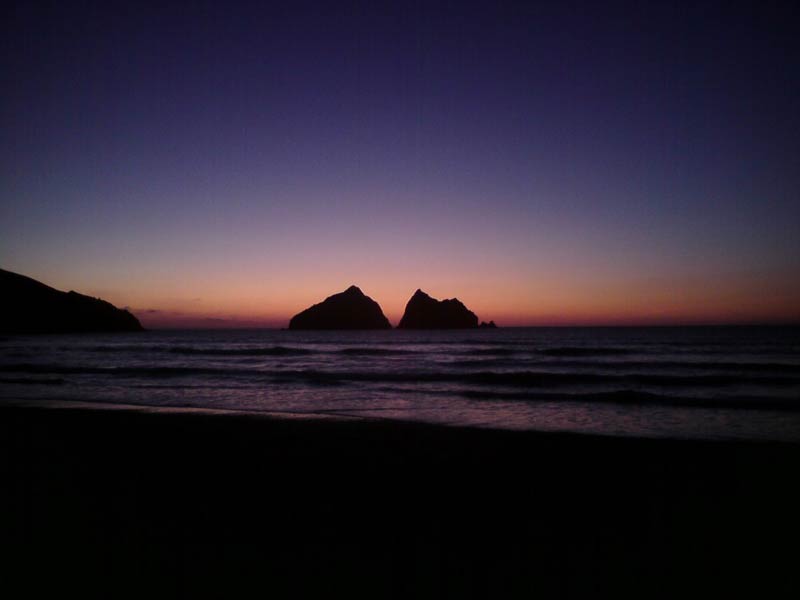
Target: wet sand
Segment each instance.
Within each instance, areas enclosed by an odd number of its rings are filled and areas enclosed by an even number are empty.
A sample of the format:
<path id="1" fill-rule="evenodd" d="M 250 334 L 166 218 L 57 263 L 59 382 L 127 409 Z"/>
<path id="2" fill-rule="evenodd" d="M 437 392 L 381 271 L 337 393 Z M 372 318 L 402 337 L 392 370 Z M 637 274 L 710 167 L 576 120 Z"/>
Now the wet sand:
<path id="1" fill-rule="evenodd" d="M 659 440 L 448 428 L 395 422 L 258 418 L 233 414 L 168 414 L 118 410 L 0 407 L 0 539 L 2 544 L 3 586 L 15 598 L 79 593 L 84 597 L 395 597 L 586 597 L 607 594 L 644 597 L 800 597 L 797 547 L 800 542 L 800 445 Z"/>

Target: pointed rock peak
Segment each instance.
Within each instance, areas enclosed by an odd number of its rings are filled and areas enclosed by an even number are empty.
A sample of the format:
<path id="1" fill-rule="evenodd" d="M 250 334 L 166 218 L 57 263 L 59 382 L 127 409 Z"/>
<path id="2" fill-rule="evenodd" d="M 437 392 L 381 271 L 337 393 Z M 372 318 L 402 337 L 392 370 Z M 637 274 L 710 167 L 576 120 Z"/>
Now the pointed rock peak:
<path id="1" fill-rule="evenodd" d="M 377 302 L 367 296 L 356 286 L 352 285 L 343 292 L 335 294 L 299 313 L 290 320 L 289 329 L 391 329 L 391 325 L 386 318 Z"/>
<path id="2" fill-rule="evenodd" d="M 437 329 L 474 328 L 478 327 L 478 320 L 476 315 L 470 311 L 456 298 L 439 301 L 431 297 L 419 288 L 409 301 L 404 314 L 398 326 L 402 329 Z"/>

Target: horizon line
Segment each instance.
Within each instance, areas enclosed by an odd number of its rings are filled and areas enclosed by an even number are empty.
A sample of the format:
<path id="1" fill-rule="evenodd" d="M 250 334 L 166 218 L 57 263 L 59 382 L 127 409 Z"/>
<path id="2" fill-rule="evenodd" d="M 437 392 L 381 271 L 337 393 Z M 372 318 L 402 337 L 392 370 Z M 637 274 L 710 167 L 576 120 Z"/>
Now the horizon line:
<path id="1" fill-rule="evenodd" d="M 559 324 L 537 325 L 498 325 L 497 329 L 546 329 L 569 328 L 631 328 L 697 328 L 728 327 L 800 327 L 800 321 L 779 322 L 723 322 L 695 323 L 677 323 L 629 324 Z M 176 331 L 180 330 L 191 331 L 259 330 L 280 331 L 290 331 L 289 327 L 253 326 L 222 326 L 216 327 L 166 326 L 146 327 L 144 331 Z M 303 330 L 306 331 L 372 331 L 368 329 L 320 329 L 318 330 Z M 461 329 L 441 329 L 442 331 L 475 330 L 481 329 L 480 327 Z M 401 330 L 395 325 L 389 330 Z"/>

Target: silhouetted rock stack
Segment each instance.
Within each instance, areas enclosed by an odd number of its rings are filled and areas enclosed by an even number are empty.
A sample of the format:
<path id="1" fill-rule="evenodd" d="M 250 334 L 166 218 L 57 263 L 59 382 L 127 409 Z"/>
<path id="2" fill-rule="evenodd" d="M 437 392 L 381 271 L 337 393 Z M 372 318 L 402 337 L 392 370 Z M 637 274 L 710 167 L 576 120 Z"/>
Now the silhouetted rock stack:
<path id="1" fill-rule="evenodd" d="M 404 314 L 398 326 L 399 329 L 445 329 L 478 328 L 478 317 L 456 298 L 439 301 L 435 299 L 418 289 L 407 304 Z"/>
<path id="2" fill-rule="evenodd" d="M 356 286 L 352 286 L 344 292 L 330 296 L 322 302 L 314 305 L 291 318 L 288 329 L 323 330 L 348 329 L 391 329 L 391 325 L 383 313 L 378 303 L 367 296 Z"/>
<path id="3" fill-rule="evenodd" d="M 497 326 L 493 320 L 492 320 L 487 323 L 484 321 L 480 322 L 479 328 L 497 328 Z"/>
<path id="4" fill-rule="evenodd" d="M 56 333 L 144 331 L 136 317 L 126 310 L 118 309 L 108 302 L 71 291 L 67 293 L 55 289 L 28 277 L 0 269 L 0 333 Z"/>

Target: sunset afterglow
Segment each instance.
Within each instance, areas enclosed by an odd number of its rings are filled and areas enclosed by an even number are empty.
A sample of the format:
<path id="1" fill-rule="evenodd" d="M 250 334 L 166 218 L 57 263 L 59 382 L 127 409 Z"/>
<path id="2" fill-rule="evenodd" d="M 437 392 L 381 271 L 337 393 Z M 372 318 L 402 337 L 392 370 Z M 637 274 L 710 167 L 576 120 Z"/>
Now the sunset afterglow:
<path id="1" fill-rule="evenodd" d="M 354 283 L 379 302 L 394 325 L 415 288 L 439 298 L 460 297 L 482 318 L 508 325 L 771 322 L 800 320 L 797 109 L 795 73 L 781 67 L 787 39 L 771 34 L 780 23 L 744 10 L 710 15 L 701 8 L 658 7 L 600 14 L 549 7 L 526 17 L 509 10 L 454 15 L 418 8 L 387 13 L 363 8 L 345 15 L 261 10 L 231 14 L 221 4 L 188 14 L 172 9 L 98 13 L 86 22 L 65 8 L 63 14 L 21 8 L 10 43 L 25 48 L 25 28 L 35 25 L 46 42 L 14 57 L 14 85 L 6 92 L 0 237 L 1 266 L 63 289 L 75 289 L 130 308 L 148 326 L 285 326 L 292 314 Z"/>

